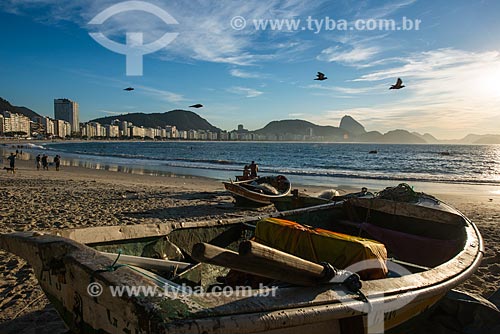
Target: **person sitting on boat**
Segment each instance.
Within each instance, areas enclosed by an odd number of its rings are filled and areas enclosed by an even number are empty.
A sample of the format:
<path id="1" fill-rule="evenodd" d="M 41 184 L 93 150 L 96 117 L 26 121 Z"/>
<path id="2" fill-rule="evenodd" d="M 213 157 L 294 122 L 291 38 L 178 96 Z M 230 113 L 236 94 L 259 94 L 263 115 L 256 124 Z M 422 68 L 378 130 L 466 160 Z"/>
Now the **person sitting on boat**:
<path id="1" fill-rule="evenodd" d="M 250 177 L 253 178 L 257 178 L 258 166 L 253 160 L 249 166 L 250 170 Z"/>
<path id="2" fill-rule="evenodd" d="M 242 180 L 249 180 L 250 178 L 250 169 L 249 165 L 245 165 L 244 167 Z"/>

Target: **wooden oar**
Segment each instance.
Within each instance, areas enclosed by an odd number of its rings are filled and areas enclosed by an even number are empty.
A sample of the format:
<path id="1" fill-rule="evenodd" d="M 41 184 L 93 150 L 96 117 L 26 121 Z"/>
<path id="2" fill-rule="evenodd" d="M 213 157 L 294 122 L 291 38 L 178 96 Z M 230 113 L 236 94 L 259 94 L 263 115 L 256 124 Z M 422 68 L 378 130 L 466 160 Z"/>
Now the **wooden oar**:
<path id="1" fill-rule="evenodd" d="M 321 265 L 301 259 L 297 257 L 251 241 L 245 241 L 240 244 L 240 254 L 229 250 L 205 243 L 201 243 L 194 245 L 191 257 L 198 261 L 226 267 L 232 269 L 297 285 L 308 286 L 317 285 L 329 280 L 325 268 Z"/>
<path id="2" fill-rule="evenodd" d="M 184 269 L 191 265 L 191 263 L 175 261 L 142 257 L 120 254 L 101 252 L 101 254 L 112 260 L 118 259 L 118 263 L 133 265 L 139 267 L 147 269 L 166 270 L 172 270 L 176 268 L 180 270 Z"/>

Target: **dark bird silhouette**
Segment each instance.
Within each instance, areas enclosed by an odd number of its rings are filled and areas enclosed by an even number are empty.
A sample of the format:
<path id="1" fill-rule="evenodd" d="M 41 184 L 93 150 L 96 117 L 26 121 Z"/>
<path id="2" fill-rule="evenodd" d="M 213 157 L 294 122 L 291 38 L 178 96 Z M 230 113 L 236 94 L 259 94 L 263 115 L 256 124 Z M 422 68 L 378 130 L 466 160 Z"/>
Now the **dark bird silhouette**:
<path id="1" fill-rule="evenodd" d="M 398 78 L 396 84 L 394 85 L 390 85 L 392 86 L 388 89 L 400 89 L 405 87 L 406 86 L 402 85 L 403 82 L 401 78 Z"/>
<path id="2" fill-rule="evenodd" d="M 317 78 L 313 79 L 316 80 L 322 81 L 327 79 L 329 78 L 325 77 L 325 74 L 321 72 L 317 72 Z"/>
<path id="3" fill-rule="evenodd" d="M 136 90 L 134 88 L 130 87 L 123 89 L 126 91 L 131 91 Z"/>
<path id="4" fill-rule="evenodd" d="M 197 104 L 189 106 L 191 108 L 201 108 L 204 106 L 201 104 Z"/>

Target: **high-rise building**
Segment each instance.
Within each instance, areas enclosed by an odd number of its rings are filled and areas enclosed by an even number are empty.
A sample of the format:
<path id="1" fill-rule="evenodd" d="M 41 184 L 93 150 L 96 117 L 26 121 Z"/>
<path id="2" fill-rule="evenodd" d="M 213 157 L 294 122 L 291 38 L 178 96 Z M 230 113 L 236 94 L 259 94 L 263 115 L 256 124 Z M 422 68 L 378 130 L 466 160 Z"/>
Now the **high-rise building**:
<path id="1" fill-rule="evenodd" d="M 54 116 L 56 120 L 63 120 L 71 124 L 71 133 L 79 133 L 79 112 L 78 103 L 75 102 L 68 99 L 54 99 Z"/>

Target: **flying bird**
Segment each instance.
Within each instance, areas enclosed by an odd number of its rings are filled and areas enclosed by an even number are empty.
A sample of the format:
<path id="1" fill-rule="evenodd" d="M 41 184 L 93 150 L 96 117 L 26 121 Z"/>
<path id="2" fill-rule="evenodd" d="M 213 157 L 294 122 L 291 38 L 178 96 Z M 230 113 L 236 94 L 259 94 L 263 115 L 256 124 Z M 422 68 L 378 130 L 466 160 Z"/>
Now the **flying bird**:
<path id="1" fill-rule="evenodd" d="M 316 80 L 322 81 L 327 79 L 329 78 L 325 77 L 325 74 L 321 72 L 317 72 L 317 78 L 313 79 Z"/>
<path id="2" fill-rule="evenodd" d="M 400 89 L 405 87 L 406 86 L 402 85 L 403 82 L 401 78 L 398 78 L 396 84 L 394 85 L 390 85 L 392 86 L 388 89 Z"/>
<path id="3" fill-rule="evenodd" d="M 123 89 L 126 91 L 131 91 L 136 90 L 134 88 L 130 87 Z"/>
<path id="4" fill-rule="evenodd" d="M 189 106 L 191 108 L 201 108 L 204 106 L 201 104 L 197 104 Z"/>

